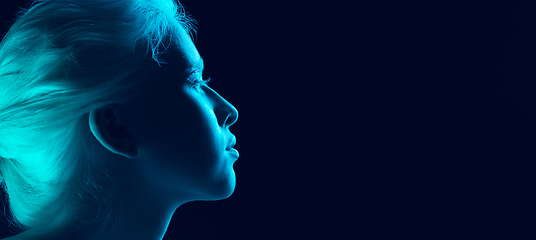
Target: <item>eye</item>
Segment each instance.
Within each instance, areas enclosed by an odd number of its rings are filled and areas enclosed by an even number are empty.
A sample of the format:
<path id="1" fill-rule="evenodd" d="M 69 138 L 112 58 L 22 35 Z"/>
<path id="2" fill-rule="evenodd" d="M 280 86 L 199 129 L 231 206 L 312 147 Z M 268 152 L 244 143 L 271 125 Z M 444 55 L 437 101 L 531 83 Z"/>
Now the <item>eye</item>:
<path id="1" fill-rule="evenodd" d="M 203 86 L 207 86 L 211 79 L 209 78 L 205 80 L 201 79 L 188 79 L 188 84 L 191 86 L 189 87 L 194 87 L 198 88 Z"/>
<path id="2" fill-rule="evenodd" d="M 201 79 L 194 76 L 197 73 L 199 73 L 199 70 L 195 70 L 195 71 L 191 73 L 189 77 L 187 79 L 188 84 L 190 85 L 190 88 L 193 87 L 199 88 L 203 86 L 208 86 L 209 81 L 210 83 L 210 78 L 209 78 L 206 80 Z"/>

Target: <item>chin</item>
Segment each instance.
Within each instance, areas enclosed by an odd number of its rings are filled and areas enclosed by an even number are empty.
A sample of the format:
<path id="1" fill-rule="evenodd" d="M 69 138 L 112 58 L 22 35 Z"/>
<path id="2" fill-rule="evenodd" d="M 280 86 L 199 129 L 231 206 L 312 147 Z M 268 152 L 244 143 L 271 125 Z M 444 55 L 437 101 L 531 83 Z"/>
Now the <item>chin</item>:
<path id="1" fill-rule="evenodd" d="M 231 196 L 234 192 L 236 184 L 236 181 L 234 171 L 227 177 L 228 178 L 222 179 L 212 186 L 212 188 L 206 200 L 212 201 L 221 200 L 225 199 Z"/>
<path id="2" fill-rule="evenodd" d="M 236 184 L 236 180 L 233 173 L 233 175 L 231 179 L 230 177 L 229 181 L 225 184 L 219 189 L 219 200 L 225 199 L 231 196 L 234 192 Z"/>

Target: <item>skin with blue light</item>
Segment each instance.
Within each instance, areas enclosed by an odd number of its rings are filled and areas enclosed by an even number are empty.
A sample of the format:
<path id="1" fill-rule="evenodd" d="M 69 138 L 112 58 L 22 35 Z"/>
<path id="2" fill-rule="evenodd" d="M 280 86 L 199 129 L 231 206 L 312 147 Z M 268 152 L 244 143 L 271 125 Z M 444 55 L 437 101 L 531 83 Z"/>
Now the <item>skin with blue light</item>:
<path id="1" fill-rule="evenodd" d="M 238 117 L 237 109 L 202 81 L 203 64 L 202 59 L 193 42 L 182 28 L 176 28 L 181 37 L 177 47 L 170 47 L 162 57 L 167 64 L 155 65 L 146 71 L 154 71 L 150 81 L 145 81 L 142 87 L 143 91 L 130 103 L 121 105 L 111 105 L 91 111 L 87 120 L 93 136 L 91 140 L 98 144 L 99 148 L 95 153 L 101 164 L 110 170 L 111 176 L 119 184 L 114 195 L 119 201 L 112 203 L 121 213 L 117 221 L 110 225 L 114 228 L 100 229 L 102 222 L 95 222 L 90 225 L 82 226 L 75 222 L 45 236 L 35 235 L 30 230 L 6 239 L 12 240 L 27 239 L 77 239 L 81 240 L 100 239 L 136 239 L 151 240 L 162 239 L 175 210 L 184 203 L 198 200 L 207 201 L 224 199 L 230 196 L 235 188 L 235 173 L 232 166 L 238 157 L 238 152 L 232 147 L 237 140 L 228 128 L 235 123 Z M 93 209 L 82 209 L 89 212 Z"/>

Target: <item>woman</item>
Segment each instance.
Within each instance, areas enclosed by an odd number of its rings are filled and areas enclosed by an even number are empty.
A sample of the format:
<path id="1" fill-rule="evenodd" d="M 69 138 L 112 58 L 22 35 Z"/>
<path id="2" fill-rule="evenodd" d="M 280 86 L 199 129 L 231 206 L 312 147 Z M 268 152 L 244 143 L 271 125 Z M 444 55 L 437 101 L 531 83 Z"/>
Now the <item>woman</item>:
<path id="1" fill-rule="evenodd" d="M 8 219 L 25 232 L 6 239 L 12 240 L 25 239 L 162 239 L 175 209 L 184 203 L 197 200 L 217 200 L 229 197 L 234 192 L 235 182 L 233 166 L 239 155 L 233 147 L 237 141 L 228 128 L 238 119 L 238 112 L 233 106 L 207 85 L 208 80 L 202 80 L 203 62 L 189 35 L 194 21 L 184 13 L 180 3 L 170 0 L 43 0 L 34 2 L 31 7 L 20 14 L 0 45 L 0 169 L 11 212 Z"/>

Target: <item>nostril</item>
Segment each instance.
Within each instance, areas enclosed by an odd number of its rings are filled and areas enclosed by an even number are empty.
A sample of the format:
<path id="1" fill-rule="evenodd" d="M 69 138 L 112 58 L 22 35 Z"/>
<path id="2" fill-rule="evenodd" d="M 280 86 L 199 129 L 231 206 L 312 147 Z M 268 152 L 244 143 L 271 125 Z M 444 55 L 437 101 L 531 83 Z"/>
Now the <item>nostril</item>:
<path id="1" fill-rule="evenodd" d="M 226 124 L 229 126 L 233 125 L 237 120 L 238 118 L 238 111 L 233 107 L 228 117 Z"/>

